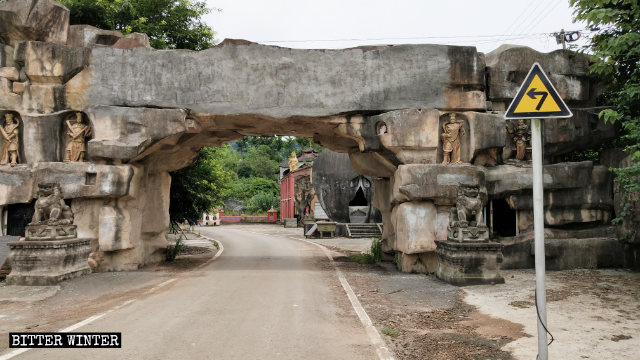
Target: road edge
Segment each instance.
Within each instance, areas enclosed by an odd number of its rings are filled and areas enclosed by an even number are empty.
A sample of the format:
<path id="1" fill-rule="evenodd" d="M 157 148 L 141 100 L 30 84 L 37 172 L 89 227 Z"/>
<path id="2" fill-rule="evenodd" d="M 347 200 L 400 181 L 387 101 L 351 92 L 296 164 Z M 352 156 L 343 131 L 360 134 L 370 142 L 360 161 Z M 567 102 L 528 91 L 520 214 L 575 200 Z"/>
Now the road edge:
<path id="1" fill-rule="evenodd" d="M 338 267 L 335 262 L 332 255 L 326 247 L 320 244 L 310 241 L 289 236 L 287 237 L 291 239 L 311 244 L 321 249 L 328 259 L 333 267 L 344 290 L 352 306 L 364 328 L 370 341 L 374 347 L 379 360 L 396 360 L 392 352 L 388 347 L 370 318 L 365 309 L 364 309 L 343 273 Z"/>

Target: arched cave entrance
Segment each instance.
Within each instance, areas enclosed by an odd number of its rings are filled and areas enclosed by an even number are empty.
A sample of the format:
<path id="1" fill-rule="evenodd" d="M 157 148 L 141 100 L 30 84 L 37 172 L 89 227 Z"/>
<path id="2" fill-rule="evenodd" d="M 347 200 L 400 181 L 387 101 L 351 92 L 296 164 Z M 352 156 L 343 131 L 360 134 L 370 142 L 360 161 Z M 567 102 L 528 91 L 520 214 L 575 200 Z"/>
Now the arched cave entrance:
<path id="1" fill-rule="evenodd" d="M 366 198 L 363 190 L 362 187 L 359 187 L 353 199 L 349 202 L 349 206 L 368 206 L 369 204 Z"/>

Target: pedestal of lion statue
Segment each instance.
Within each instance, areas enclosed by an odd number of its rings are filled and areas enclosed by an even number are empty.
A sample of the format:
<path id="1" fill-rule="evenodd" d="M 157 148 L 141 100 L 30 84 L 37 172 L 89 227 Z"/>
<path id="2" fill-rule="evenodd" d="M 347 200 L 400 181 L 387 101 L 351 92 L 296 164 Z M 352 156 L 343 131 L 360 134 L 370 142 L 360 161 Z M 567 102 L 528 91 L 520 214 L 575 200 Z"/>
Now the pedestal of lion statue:
<path id="1" fill-rule="evenodd" d="M 9 260 L 11 267 L 11 272 L 6 279 L 6 283 L 10 285 L 55 285 L 64 280 L 90 273 L 91 269 L 88 264 L 88 259 L 91 248 L 89 239 L 77 239 L 76 227 L 73 223 L 73 215 L 69 207 L 65 204 L 58 184 L 39 184 L 39 194 L 35 205 L 36 209 L 32 221 L 26 228 L 25 238 L 21 241 L 7 243 L 10 249 Z"/>
<path id="2" fill-rule="evenodd" d="M 438 278 L 451 284 L 460 286 L 467 285 L 504 283 L 504 279 L 499 272 L 503 257 L 501 244 L 489 241 L 489 232 L 483 221 L 482 213 L 483 207 L 486 202 L 486 196 L 477 184 L 459 184 L 456 205 L 451 209 L 446 241 L 436 241 L 436 255 L 438 259 L 438 268 L 436 274 Z"/>

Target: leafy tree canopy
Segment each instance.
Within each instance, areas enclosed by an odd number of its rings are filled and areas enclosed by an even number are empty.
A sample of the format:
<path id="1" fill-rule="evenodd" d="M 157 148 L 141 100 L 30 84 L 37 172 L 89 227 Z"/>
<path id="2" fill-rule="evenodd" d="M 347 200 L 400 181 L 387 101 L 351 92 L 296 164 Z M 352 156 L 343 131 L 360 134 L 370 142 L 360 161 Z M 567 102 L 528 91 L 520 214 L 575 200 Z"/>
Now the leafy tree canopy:
<path id="1" fill-rule="evenodd" d="M 225 170 L 223 161 L 225 154 L 233 150 L 228 146 L 220 148 L 210 147 L 201 148 L 198 158 L 194 164 L 183 169 L 173 172 L 170 193 L 170 217 L 172 222 L 180 222 L 186 219 L 198 219 L 201 213 L 222 205 L 224 201 L 229 195 L 235 174 L 231 171 Z"/>
<path id="2" fill-rule="evenodd" d="M 600 116 L 606 121 L 620 124 L 624 130 L 622 141 L 631 157 L 631 166 L 627 168 L 615 169 L 617 176 L 616 180 L 624 191 L 626 199 L 622 214 L 618 214 L 620 219 L 626 216 L 633 207 L 637 208 L 638 196 L 640 189 L 640 24 L 640 6 L 637 0 L 570 0 L 576 20 L 585 21 L 589 27 L 600 30 L 593 37 L 590 44 L 584 50 L 592 54 L 593 65 L 590 71 L 608 85 L 601 100 L 603 105 L 612 107 L 601 112 Z"/>
<path id="3" fill-rule="evenodd" d="M 206 1 L 190 0 L 58 0 L 70 10 L 70 23 L 92 25 L 102 29 L 120 31 L 126 34 L 133 32 L 145 33 L 149 36 L 151 47 L 158 49 L 179 49 L 202 50 L 213 46 L 215 32 L 208 26 L 202 22 L 202 16 L 212 11 L 206 5 Z"/>

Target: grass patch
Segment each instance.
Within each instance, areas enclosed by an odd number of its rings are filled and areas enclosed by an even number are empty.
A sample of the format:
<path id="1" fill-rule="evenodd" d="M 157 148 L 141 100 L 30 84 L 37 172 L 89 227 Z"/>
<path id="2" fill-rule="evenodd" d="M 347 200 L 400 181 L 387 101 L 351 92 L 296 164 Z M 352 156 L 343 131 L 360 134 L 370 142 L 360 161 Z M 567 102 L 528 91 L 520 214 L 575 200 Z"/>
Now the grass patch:
<path id="1" fill-rule="evenodd" d="M 386 328 L 382 328 L 381 331 L 384 334 L 390 336 L 395 336 L 399 335 L 399 333 L 398 331 L 391 328 L 384 327 Z"/>
<path id="2" fill-rule="evenodd" d="M 394 256 L 394 261 L 398 270 L 402 269 L 402 253 L 400 252 L 396 252 Z"/>
<path id="3" fill-rule="evenodd" d="M 182 242 L 182 237 L 180 236 L 176 241 L 174 245 L 168 245 L 166 251 L 165 256 L 165 260 L 168 262 L 173 262 L 184 246 Z"/>
<path id="4" fill-rule="evenodd" d="M 214 240 L 212 241 L 214 246 L 218 249 L 220 248 L 219 243 L 216 241 Z"/>
<path id="5" fill-rule="evenodd" d="M 363 254 L 357 254 L 349 255 L 348 258 L 352 261 L 359 262 L 357 263 L 364 264 L 371 264 L 375 263 L 374 257 L 370 254 L 367 253 Z"/>
<path id="6" fill-rule="evenodd" d="M 381 261 L 382 253 L 382 248 L 381 239 L 377 238 L 372 241 L 370 251 L 374 263 L 377 263 Z"/>
<path id="7" fill-rule="evenodd" d="M 352 261 L 357 262 L 361 264 L 372 264 L 377 263 L 381 261 L 382 251 L 382 247 L 380 239 L 374 239 L 371 245 L 370 252 L 361 254 L 349 255 L 348 258 Z"/>

